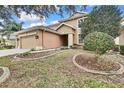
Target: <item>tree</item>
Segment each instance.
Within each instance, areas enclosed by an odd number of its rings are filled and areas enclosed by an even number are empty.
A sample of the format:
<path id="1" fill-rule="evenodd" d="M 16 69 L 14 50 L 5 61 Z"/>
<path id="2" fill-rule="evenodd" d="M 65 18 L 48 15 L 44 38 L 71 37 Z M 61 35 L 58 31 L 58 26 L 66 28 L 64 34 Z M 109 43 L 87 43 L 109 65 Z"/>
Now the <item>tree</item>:
<path id="1" fill-rule="evenodd" d="M 18 32 L 16 31 L 22 30 L 22 26 L 23 22 L 19 23 L 16 23 L 14 20 L 13 22 L 9 22 L 4 24 L 3 27 L 2 39 L 3 39 L 3 35 L 6 35 L 8 40 L 10 38 L 10 34 L 14 33 L 12 32 Z"/>
<path id="2" fill-rule="evenodd" d="M 33 14 L 39 16 L 42 20 L 42 18 L 47 17 L 45 18 L 49 17 L 50 14 L 56 13 L 62 16 L 63 16 L 63 11 L 70 14 L 70 15 L 76 11 L 77 10 L 76 6 L 72 5 L 17 5 L 11 6 L 13 5 L 8 5 L 4 6 L 6 5 L 1 5 L 0 8 L 0 20 L 3 20 L 5 22 L 12 21 L 13 19 L 13 15 L 19 17 L 20 17 L 20 15 L 22 11 L 27 13 L 28 14 Z M 80 10 L 81 10 L 83 9 L 87 7 L 85 6 L 81 6 Z M 0 21 L 0 25 L 2 26 L 3 24 L 4 23 Z"/>
<path id="3" fill-rule="evenodd" d="M 114 37 L 118 36 L 119 27 L 120 25 L 120 21 L 122 18 L 121 13 L 122 15 L 122 13 L 118 7 L 119 6 L 96 6 L 96 8 L 95 6 L 91 12 L 84 21 L 85 22 L 83 22 L 80 24 L 82 32 L 82 36 L 83 38 L 88 34 L 92 32 L 98 31 L 99 32 L 103 32 L 108 34 Z"/>
<path id="4" fill-rule="evenodd" d="M 17 23 L 14 21 L 12 22 L 11 22 L 4 24 L 3 28 L 4 26 L 3 30 L 4 28 L 5 31 L 14 32 L 18 31 L 22 29 L 22 24 L 24 23 Z"/>

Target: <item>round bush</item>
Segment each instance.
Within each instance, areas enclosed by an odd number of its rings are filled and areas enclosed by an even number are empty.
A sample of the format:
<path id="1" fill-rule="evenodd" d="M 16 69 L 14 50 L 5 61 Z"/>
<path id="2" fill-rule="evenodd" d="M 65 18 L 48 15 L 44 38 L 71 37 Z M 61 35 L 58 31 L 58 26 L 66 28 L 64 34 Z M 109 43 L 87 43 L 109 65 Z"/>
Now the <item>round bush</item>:
<path id="1" fill-rule="evenodd" d="M 110 50 L 114 48 L 115 46 L 114 38 L 111 36 L 105 33 L 101 32 L 95 32 L 88 34 L 84 39 L 84 49 L 92 51 L 94 51 L 99 54 L 103 54 L 108 50 Z"/>

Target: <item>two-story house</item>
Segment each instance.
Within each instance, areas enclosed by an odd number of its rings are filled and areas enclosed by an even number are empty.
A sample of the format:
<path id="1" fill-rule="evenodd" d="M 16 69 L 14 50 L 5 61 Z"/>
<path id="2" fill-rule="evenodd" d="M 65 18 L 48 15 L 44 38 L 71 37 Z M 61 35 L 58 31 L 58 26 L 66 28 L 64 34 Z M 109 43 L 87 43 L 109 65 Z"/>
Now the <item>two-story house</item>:
<path id="1" fill-rule="evenodd" d="M 81 21 L 82 21 L 86 18 L 87 14 L 88 13 L 82 12 L 75 12 L 73 15 L 66 19 L 60 20 L 58 23 L 49 25 L 50 26 L 38 26 L 26 29 L 18 32 L 17 34 L 16 47 L 19 48 L 38 48 L 43 49 L 58 48 L 63 46 L 67 46 L 69 47 L 75 44 L 78 45 L 82 44 L 81 33 L 81 29 L 79 25 Z"/>

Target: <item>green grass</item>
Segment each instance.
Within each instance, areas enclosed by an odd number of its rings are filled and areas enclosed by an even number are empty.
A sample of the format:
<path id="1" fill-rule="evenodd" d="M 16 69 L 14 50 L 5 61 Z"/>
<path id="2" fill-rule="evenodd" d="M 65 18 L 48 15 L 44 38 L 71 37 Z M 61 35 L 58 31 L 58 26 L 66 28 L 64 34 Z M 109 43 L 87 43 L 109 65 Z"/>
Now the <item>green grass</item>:
<path id="1" fill-rule="evenodd" d="M 5 50 L 7 48 L 0 48 L 0 50 Z"/>
<path id="2" fill-rule="evenodd" d="M 60 87 L 68 88 L 77 87 L 75 88 L 82 87 L 80 88 L 91 87 L 91 88 L 98 87 L 122 87 L 124 86 L 117 83 L 108 83 L 104 82 L 107 81 L 107 77 L 105 76 L 100 75 L 96 75 L 84 72 L 73 65 L 72 61 L 72 56 L 79 53 L 83 52 L 87 52 L 86 51 L 74 49 L 75 50 L 71 50 L 65 51 L 52 57 L 49 57 L 49 58 L 32 61 L 16 62 L 11 62 L 11 59 L 8 57 L 0 58 L 0 65 L 9 67 L 9 68 L 11 72 L 11 77 L 5 82 L 0 85 L 0 87 L 51 87 L 49 88 L 57 87 L 62 88 Z"/>

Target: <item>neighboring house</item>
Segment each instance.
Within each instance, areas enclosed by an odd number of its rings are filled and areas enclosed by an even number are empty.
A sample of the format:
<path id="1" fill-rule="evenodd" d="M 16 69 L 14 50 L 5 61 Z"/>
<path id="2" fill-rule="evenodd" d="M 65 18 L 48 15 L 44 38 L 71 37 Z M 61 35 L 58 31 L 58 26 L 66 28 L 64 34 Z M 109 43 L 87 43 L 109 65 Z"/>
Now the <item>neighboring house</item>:
<path id="1" fill-rule="evenodd" d="M 0 39 L 4 39 L 5 40 L 7 45 L 11 45 L 15 46 L 16 34 L 12 32 L 11 33 L 7 31 L 3 30 L 0 30 Z"/>
<path id="2" fill-rule="evenodd" d="M 0 29 L 0 39 L 4 38 L 3 37 L 4 30 L 2 29 Z"/>
<path id="3" fill-rule="evenodd" d="M 81 28 L 79 26 L 80 22 L 84 20 L 86 18 L 87 14 L 88 13 L 82 12 L 77 12 L 73 14 L 73 15 L 66 19 L 62 20 L 55 24 L 50 25 L 46 27 L 47 26 L 38 26 L 34 27 L 19 31 L 18 33 L 17 31 L 17 35 L 16 46 L 18 48 L 38 48 L 42 49 L 57 48 L 64 46 L 68 46 L 69 47 L 76 44 L 77 45 L 79 45 L 83 43 L 82 39 L 81 38 Z"/>

